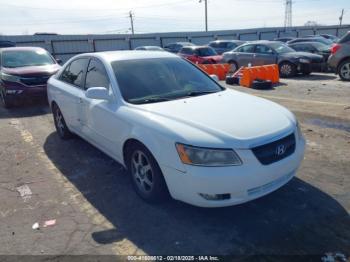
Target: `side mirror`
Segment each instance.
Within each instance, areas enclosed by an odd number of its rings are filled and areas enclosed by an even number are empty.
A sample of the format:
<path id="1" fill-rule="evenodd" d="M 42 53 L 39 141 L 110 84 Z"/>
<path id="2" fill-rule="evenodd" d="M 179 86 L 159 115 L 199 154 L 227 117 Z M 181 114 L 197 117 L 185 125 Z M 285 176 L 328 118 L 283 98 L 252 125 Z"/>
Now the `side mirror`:
<path id="1" fill-rule="evenodd" d="M 55 59 L 58 64 L 61 65 L 63 64 L 62 60 L 58 58 Z"/>
<path id="2" fill-rule="evenodd" d="M 213 74 L 209 76 L 214 80 L 214 81 L 219 82 L 219 79 L 217 75 Z"/>
<path id="3" fill-rule="evenodd" d="M 108 90 L 104 87 L 94 87 L 87 89 L 87 90 L 85 94 L 86 97 L 91 99 L 106 100 L 108 101 L 110 98 Z"/>

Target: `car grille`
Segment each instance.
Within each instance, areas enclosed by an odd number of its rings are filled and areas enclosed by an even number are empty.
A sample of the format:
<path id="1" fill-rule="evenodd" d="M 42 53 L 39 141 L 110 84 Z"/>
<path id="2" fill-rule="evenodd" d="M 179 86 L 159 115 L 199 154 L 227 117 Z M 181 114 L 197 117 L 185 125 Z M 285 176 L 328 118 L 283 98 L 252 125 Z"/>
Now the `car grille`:
<path id="1" fill-rule="evenodd" d="M 279 140 L 260 146 L 251 149 L 256 157 L 260 162 L 260 163 L 264 165 L 268 165 L 283 159 L 289 156 L 294 153 L 296 144 L 294 134 L 291 134 Z"/>
<path id="2" fill-rule="evenodd" d="M 43 85 L 47 84 L 47 82 L 50 77 L 51 76 L 39 76 L 37 77 L 21 77 L 20 81 L 24 84 L 28 86 L 34 86 Z"/>

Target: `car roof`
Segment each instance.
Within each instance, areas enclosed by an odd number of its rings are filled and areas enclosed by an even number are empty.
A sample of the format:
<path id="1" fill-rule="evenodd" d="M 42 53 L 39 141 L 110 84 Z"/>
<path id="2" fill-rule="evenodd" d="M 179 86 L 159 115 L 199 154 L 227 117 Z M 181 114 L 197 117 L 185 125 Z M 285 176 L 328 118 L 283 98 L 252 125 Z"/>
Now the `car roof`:
<path id="1" fill-rule="evenodd" d="M 289 44 L 289 45 L 293 45 L 306 44 L 312 44 L 310 45 L 315 44 L 324 44 L 320 42 L 304 41 L 306 42 L 294 42 Z"/>
<path id="2" fill-rule="evenodd" d="M 81 54 L 74 57 L 81 57 L 88 56 L 100 58 L 102 60 L 109 62 L 115 61 L 132 60 L 143 59 L 164 58 L 178 58 L 180 57 L 174 54 L 162 51 L 156 51 L 152 52 L 141 50 L 123 50 L 119 51 L 110 51 L 91 53 L 89 53 Z"/>
<path id="3" fill-rule="evenodd" d="M 202 45 L 200 46 L 187 46 L 183 47 L 184 49 L 188 48 L 193 49 L 197 49 L 208 48 L 212 48 L 206 45 Z"/>
<path id="4" fill-rule="evenodd" d="M 46 50 L 40 47 L 4 47 L 6 48 L 1 48 L 2 53 L 4 51 L 31 51 L 44 50 Z"/>
<path id="5" fill-rule="evenodd" d="M 215 43 L 230 42 L 234 42 L 232 43 L 239 42 L 246 42 L 242 40 L 227 40 L 221 39 L 223 40 L 217 40 L 209 42 L 211 43 Z"/>

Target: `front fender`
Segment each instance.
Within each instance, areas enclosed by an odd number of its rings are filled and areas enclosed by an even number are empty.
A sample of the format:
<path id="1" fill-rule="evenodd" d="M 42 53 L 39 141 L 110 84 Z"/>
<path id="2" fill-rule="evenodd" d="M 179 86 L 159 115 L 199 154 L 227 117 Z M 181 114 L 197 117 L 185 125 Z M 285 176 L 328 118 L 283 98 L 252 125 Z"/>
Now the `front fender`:
<path id="1" fill-rule="evenodd" d="M 156 133 L 152 130 L 147 129 L 141 126 L 133 128 L 129 138 L 127 139 L 134 139 L 139 141 L 144 144 L 147 148 L 153 155 L 157 162 L 160 166 L 164 166 L 176 169 L 182 172 L 186 172 L 184 164 L 181 161 L 177 152 L 175 145 L 175 141 L 166 136 L 162 134 Z"/>

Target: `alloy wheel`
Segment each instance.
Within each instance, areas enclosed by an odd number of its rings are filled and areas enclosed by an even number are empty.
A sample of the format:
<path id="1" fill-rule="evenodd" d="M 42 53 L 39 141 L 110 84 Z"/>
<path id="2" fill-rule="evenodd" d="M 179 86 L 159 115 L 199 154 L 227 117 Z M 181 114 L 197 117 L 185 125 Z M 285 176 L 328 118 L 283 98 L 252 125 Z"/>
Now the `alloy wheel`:
<path id="1" fill-rule="evenodd" d="M 63 120 L 63 116 L 60 110 L 58 109 L 60 108 L 56 108 L 55 113 L 55 119 L 57 127 L 61 135 L 62 134 L 64 133 L 64 128 L 65 128 Z"/>
<path id="2" fill-rule="evenodd" d="M 291 75 L 292 71 L 292 69 L 291 65 L 287 64 L 283 64 L 280 69 L 281 74 L 287 76 Z"/>
<path id="3" fill-rule="evenodd" d="M 145 194 L 149 194 L 152 190 L 154 185 L 154 173 L 152 168 L 151 163 L 147 156 L 142 151 L 138 150 L 137 150 L 132 154 L 131 161 L 131 168 L 132 176 L 136 183 L 136 185 L 141 192 Z"/>
<path id="4" fill-rule="evenodd" d="M 340 75 L 345 79 L 350 80 L 350 62 L 348 63 L 343 64 L 341 68 L 340 69 Z"/>

